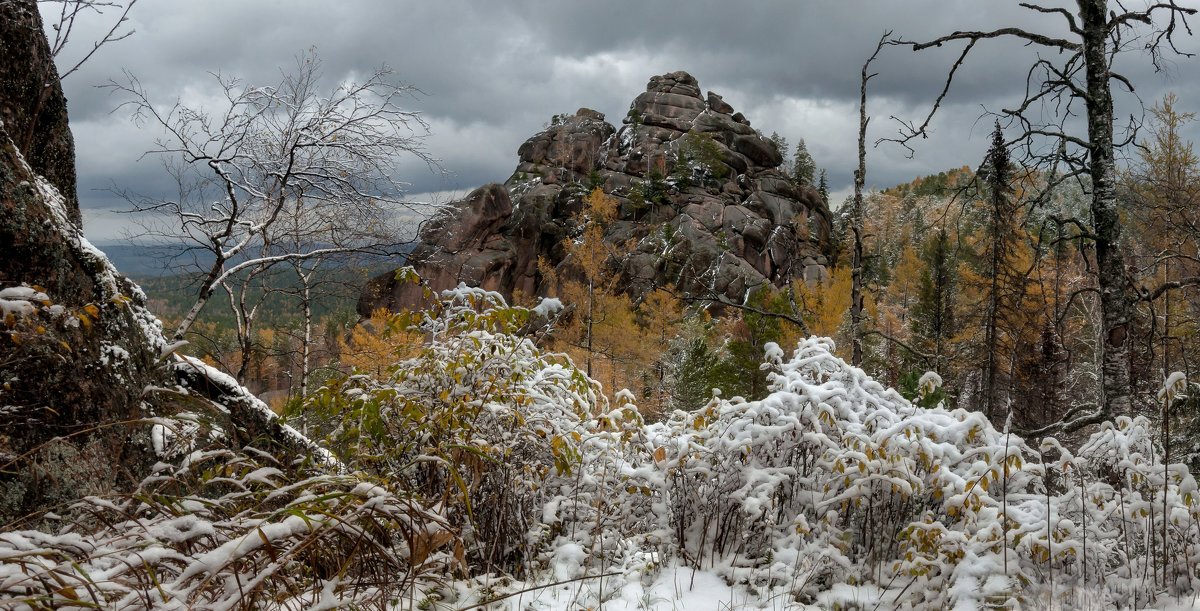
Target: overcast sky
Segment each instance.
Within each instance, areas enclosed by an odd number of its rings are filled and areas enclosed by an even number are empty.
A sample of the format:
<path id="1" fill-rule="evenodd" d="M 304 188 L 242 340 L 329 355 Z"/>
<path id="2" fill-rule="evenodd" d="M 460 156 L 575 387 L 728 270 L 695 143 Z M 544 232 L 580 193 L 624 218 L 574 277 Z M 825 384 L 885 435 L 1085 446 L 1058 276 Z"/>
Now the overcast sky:
<path id="1" fill-rule="evenodd" d="M 273 84 L 298 52 L 315 46 L 330 84 L 387 64 L 399 79 L 420 88 L 425 94 L 406 103 L 432 126 L 426 146 L 447 171 L 442 175 L 410 160 L 399 167 L 415 199 L 446 199 L 486 183 L 505 180 L 515 168 L 517 147 L 555 115 L 586 106 L 603 112 L 616 125 L 651 76 L 681 69 L 695 75 L 702 89 L 720 94 L 764 133 L 778 132 L 793 143 L 803 137 L 819 167 L 828 169 L 835 205 L 849 190 L 855 159 L 859 70 L 884 30 L 917 41 L 962 29 L 986 29 L 1014 25 L 1056 34 L 1062 31 L 1061 17 L 1036 14 L 1005 1 L 865 0 L 648 1 L 478 0 L 379 1 L 233 0 L 194 2 L 140 0 L 130 12 L 131 37 L 105 47 L 64 83 L 77 150 L 80 196 L 88 236 L 101 244 L 120 239 L 129 216 L 111 213 L 126 206 L 107 190 L 114 187 L 146 194 L 171 193 L 159 160 L 142 156 L 159 134 L 132 124 L 127 113 L 113 110 L 124 100 L 95 87 L 126 72 L 136 75 L 156 103 L 198 103 L 216 92 L 211 72 L 236 75 L 253 84 Z M 992 120 L 979 118 L 983 110 L 1011 106 L 1023 92 L 1025 74 L 1036 50 L 985 40 L 967 62 L 956 85 L 933 124 L 934 137 L 920 142 L 911 160 L 900 147 L 885 144 L 868 151 L 868 184 L 884 187 L 952 167 L 978 164 L 987 146 Z M 939 90 L 959 47 L 916 53 L 901 47 L 888 47 L 876 61 L 870 90 L 871 140 L 895 133 L 892 117 L 920 119 Z M 1182 111 L 1200 110 L 1200 59 L 1176 58 L 1166 71 L 1156 74 L 1148 59 L 1135 51 L 1122 66 L 1149 104 L 1170 90 L 1179 94 Z M 104 16 L 91 18 L 59 60 L 72 63 L 111 23 Z M 1126 98 L 1116 112 L 1122 116 L 1141 112 Z M 1182 39 L 1183 51 L 1200 49 L 1199 37 Z"/>

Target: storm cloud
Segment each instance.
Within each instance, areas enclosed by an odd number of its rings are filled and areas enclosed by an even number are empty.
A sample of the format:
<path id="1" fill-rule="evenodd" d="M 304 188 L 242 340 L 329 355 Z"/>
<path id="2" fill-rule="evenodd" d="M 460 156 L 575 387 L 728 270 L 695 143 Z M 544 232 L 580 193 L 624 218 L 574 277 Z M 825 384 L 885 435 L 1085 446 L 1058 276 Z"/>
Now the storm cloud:
<path id="1" fill-rule="evenodd" d="M 1021 26 L 1059 35 L 1064 27 L 1061 17 L 1034 13 L 1011 2 L 870 1 L 800 2 L 785 0 L 740 3 L 703 0 L 575 2 L 545 0 L 398 2 L 280 0 L 180 2 L 141 0 L 129 14 L 133 36 L 106 46 L 64 83 L 77 147 L 80 193 L 88 236 L 101 243 L 119 238 L 130 217 L 111 213 L 127 207 L 110 189 L 166 195 L 172 186 L 157 157 L 143 155 L 161 134 L 135 123 L 118 106 L 125 100 L 96 85 L 134 74 L 157 103 L 194 103 L 218 92 L 212 73 L 236 76 L 251 84 L 272 84 L 301 51 L 316 48 L 330 84 L 387 64 L 399 79 L 423 91 L 406 103 L 431 125 L 427 148 L 447 171 L 435 172 L 413 159 L 399 161 L 414 198 L 447 198 L 488 182 L 505 180 L 515 167 L 517 147 L 556 114 L 594 107 L 616 124 L 652 75 L 683 69 L 697 77 L 702 88 L 719 93 L 764 133 L 778 132 L 794 143 L 803 137 L 819 166 L 828 170 L 836 204 L 848 189 L 854 168 L 860 67 L 885 29 L 909 40 L 926 40 L 955 30 Z M 952 167 L 980 163 L 992 125 L 981 113 L 1014 104 L 1023 95 L 1026 72 L 1040 50 L 1006 41 L 986 41 L 968 58 L 927 139 L 920 142 L 911 160 L 900 146 L 884 144 L 869 151 L 869 184 L 883 187 Z M 895 117 L 920 120 L 937 94 L 961 45 L 917 53 L 903 47 L 886 47 L 874 66 L 870 92 L 871 140 L 895 133 Z M 1148 105 L 1170 90 L 1179 94 L 1182 111 L 1197 109 L 1200 61 L 1180 56 L 1158 73 L 1136 43 L 1120 66 Z M 76 42 L 60 56 L 60 64 L 74 61 L 112 22 L 100 15 L 72 35 Z M 1122 97 L 1117 112 L 1119 116 L 1142 113 L 1133 96 Z M 1181 51 L 1196 51 L 1200 39 L 1183 38 Z"/>

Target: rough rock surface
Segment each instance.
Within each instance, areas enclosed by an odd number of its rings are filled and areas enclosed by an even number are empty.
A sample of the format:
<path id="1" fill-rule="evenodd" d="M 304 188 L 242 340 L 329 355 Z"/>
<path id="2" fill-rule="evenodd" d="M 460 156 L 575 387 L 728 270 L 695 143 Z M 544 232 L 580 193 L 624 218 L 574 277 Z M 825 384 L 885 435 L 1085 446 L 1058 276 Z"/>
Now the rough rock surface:
<path id="1" fill-rule="evenodd" d="M 563 270 L 566 263 L 562 241 L 578 235 L 582 228 L 572 219 L 590 189 L 598 186 L 621 202 L 619 217 L 606 227 L 605 240 L 637 245 L 620 265 L 627 289 L 636 295 L 653 286 L 671 284 L 693 296 L 742 301 L 749 290 L 769 284 L 779 286 L 799 277 L 812 281 L 825 275 L 831 225 L 828 207 L 815 190 L 795 185 L 779 169 L 781 153 L 715 92 L 702 95 L 696 79 L 683 71 L 652 77 L 645 92 L 636 97 L 619 130 L 605 121 L 602 114 L 584 107 L 571 116 L 555 116 L 547 129 L 533 136 L 519 148 L 517 169 L 504 184 L 488 184 L 448 207 L 424 227 L 408 260 L 432 290 L 443 290 L 462 282 L 512 295 L 515 290 L 531 296 L 548 292 L 537 269 L 540 257 Z M 392 273 L 373 278 L 360 297 L 358 309 L 364 317 L 377 308 L 399 309 L 424 304 L 424 288 L 395 280 Z"/>
<path id="2" fill-rule="evenodd" d="M 33 170 L 47 179 L 67 200 L 70 219 L 76 224 L 80 224 L 80 214 L 76 197 L 76 182 L 73 138 L 68 126 L 67 102 L 59 81 L 49 45 L 43 33 L 43 23 L 34 0 L 0 0 L 0 58 L 0 120 L 6 125 L 10 137 L 18 147 Z"/>
<path id="3" fill-rule="evenodd" d="M 15 519 L 43 510 L 59 512 L 79 497 L 131 489 L 157 460 L 164 460 L 160 418 L 186 414 L 204 437 L 174 436 L 185 449 L 200 443 L 239 448 L 249 443 L 312 456 L 320 462 L 329 462 L 324 452 L 291 430 L 281 426 L 270 411 L 236 384 L 201 365 L 170 355 L 159 321 L 145 309 L 145 296 L 137 286 L 120 275 L 107 258 L 83 237 L 74 190 L 74 157 L 65 104 L 33 0 L 0 0 L 0 389 L 0 524 L 13 525 Z M 24 110 L 30 83 L 42 83 L 52 93 L 32 123 Z"/>

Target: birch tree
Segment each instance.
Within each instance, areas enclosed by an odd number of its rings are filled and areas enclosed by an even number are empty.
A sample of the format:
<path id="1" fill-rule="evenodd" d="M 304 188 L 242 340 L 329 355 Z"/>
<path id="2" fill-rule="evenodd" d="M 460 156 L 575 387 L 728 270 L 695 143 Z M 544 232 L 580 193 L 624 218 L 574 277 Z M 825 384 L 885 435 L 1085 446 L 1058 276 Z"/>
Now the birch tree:
<path id="1" fill-rule="evenodd" d="M 180 341 L 217 290 L 225 289 L 239 321 L 239 335 L 248 338 L 254 321 L 256 291 L 261 291 L 261 281 L 278 266 L 309 262 L 347 253 L 393 254 L 401 213 L 411 206 L 401 198 L 405 185 L 396 178 L 396 161 L 403 156 L 414 156 L 432 167 L 437 164 L 422 146 L 429 129 L 418 113 L 401 108 L 401 102 L 417 93 L 413 86 L 393 81 L 390 69 L 380 67 L 360 82 L 346 80 L 323 92 L 321 63 L 314 50 L 298 55 L 295 66 L 271 86 L 251 86 L 219 74 L 215 75 L 222 95 L 216 107 L 196 107 L 177 102 L 168 106 L 156 105 L 134 75 L 110 84 L 111 89 L 127 96 L 135 120 L 159 127 L 165 135 L 148 154 L 163 155 L 179 186 L 179 198 L 168 201 L 131 197 L 136 212 L 149 213 L 144 235 L 187 246 L 183 257 L 198 276 L 195 301 L 173 332 Z"/>

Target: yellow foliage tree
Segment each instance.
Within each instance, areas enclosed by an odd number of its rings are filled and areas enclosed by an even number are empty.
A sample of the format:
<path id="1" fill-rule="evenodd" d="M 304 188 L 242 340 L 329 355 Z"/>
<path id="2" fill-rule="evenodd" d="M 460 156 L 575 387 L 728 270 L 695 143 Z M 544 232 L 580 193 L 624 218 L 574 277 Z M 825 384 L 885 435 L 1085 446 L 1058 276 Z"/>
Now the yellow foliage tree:
<path id="1" fill-rule="evenodd" d="M 383 307 L 373 311 L 368 320 L 351 328 L 348 336 L 339 340 L 340 363 L 353 370 L 372 375 L 378 379 L 382 379 L 385 373 L 396 361 L 415 356 L 420 351 L 425 339 L 418 334 L 405 328 L 390 324 L 393 314 Z"/>

